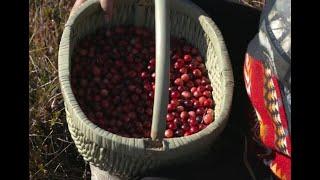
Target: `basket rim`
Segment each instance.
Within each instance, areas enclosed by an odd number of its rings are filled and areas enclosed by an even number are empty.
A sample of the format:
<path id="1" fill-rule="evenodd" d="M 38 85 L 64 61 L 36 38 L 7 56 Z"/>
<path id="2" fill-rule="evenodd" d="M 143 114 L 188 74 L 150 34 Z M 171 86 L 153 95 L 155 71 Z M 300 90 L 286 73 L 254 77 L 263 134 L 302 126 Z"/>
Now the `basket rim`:
<path id="1" fill-rule="evenodd" d="M 109 132 L 97 126 L 88 119 L 78 104 L 72 91 L 69 77 L 70 73 L 69 66 L 70 59 L 69 54 L 69 38 L 72 27 L 72 25 L 77 18 L 89 8 L 95 6 L 99 6 L 99 0 L 88 0 L 75 12 L 69 17 L 62 35 L 59 48 L 58 63 L 58 68 L 59 80 L 61 89 L 65 103 L 65 107 L 69 109 L 71 115 L 73 115 L 77 120 L 72 119 L 75 122 L 67 122 L 73 124 L 86 133 L 89 131 L 94 134 L 88 135 L 88 138 L 95 143 L 104 147 L 106 143 L 102 143 L 106 140 L 112 141 L 115 140 L 119 144 L 131 146 L 136 149 L 145 150 L 145 141 L 152 138 L 129 138 L 120 136 Z M 221 64 L 222 72 L 222 83 L 221 88 L 224 88 L 223 95 L 221 113 L 215 120 L 215 121 L 199 132 L 186 137 L 164 138 L 162 143 L 167 145 L 166 149 L 174 149 L 185 145 L 191 142 L 196 142 L 204 136 L 206 136 L 214 131 L 219 135 L 224 128 L 228 120 L 229 114 L 231 108 L 234 84 L 234 80 L 232 68 L 227 50 L 223 38 L 219 29 L 211 18 L 199 7 L 190 1 L 184 0 L 171 0 L 171 5 L 179 5 L 183 4 L 188 7 L 188 11 L 199 15 L 198 18 L 200 22 L 204 23 L 208 28 L 204 30 L 212 41 L 217 41 L 217 55 Z M 178 141 L 180 143 L 174 143 Z"/>

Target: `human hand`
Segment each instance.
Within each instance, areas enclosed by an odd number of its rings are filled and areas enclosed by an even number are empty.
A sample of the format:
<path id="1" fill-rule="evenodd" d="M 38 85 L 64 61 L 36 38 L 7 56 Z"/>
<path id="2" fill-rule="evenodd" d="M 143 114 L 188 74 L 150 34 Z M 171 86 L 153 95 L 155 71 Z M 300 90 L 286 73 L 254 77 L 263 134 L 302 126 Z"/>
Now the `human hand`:
<path id="1" fill-rule="evenodd" d="M 108 22 L 111 18 L 113 13 L 113 1 L 115 0 L 100 0 L 100 3 L 101 7 L 105 13 L 105 18 Z M 71 16 L 86 0 L 76 0 L 76 1 L 70 13 Z"/>

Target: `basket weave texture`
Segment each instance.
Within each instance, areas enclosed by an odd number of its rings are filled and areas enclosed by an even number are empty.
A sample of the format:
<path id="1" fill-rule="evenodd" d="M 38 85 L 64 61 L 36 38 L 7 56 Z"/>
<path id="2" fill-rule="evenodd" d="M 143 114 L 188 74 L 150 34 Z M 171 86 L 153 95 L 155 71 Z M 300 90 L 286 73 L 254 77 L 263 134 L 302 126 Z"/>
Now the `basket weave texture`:
<path id="1" fill-rule="evenodd" d="M 213 89 L 213 98 L 215 102 L 215 121 L 203 130 L 190 136 L 177 138 L 163 139 L 161 149 L 150 146 L 151 139 L 145 138 L 140 139 L 123 137 L 107 132 L 91 122 L 82 111 L 73 94 L 70 81 L 70 68 L 72 55 L 74 46 L 82 37 L 93 32 L 97 29 L 104 26 L 110 27 L 118 25 L 142 25 L 154 31 L 154 6 L 153 1 L 123 0 L 118 0 L 114 2 L 115 12 L 110 22 L 104 21 L 104 16 L 98 0 L 88 0 L 71 16 L 67 22 L 60 42 L 58 62 L 60 84 L 64 100 L 68 126 L 69 130 L 78 150 L 85 160 L 93 164 L 103 170 L 126 179 L 134 177 L 148 170 L 169 164 L 182 162 L 190 159 L 200 152 L 206 152 L 206 150 L 215 140 L 224 128 L 227 123 L 232 101 L 234 81 L 231 66 L 224 42 L 220 32 L 214 23 L 203 10 L 191 2 L 183 0 L 170 0 L 170 25 L 171 35 L 185 39 L 200 50 L 201 54 L 205 58 L 205 63 Z"/>

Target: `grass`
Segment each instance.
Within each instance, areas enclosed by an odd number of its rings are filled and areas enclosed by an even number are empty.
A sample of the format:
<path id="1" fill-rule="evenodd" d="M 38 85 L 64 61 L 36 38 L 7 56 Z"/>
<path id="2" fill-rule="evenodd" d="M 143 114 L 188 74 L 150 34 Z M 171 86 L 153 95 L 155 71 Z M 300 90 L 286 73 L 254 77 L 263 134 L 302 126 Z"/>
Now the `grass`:
<path id="1" fill-rule="evenodd" d="M 89 179 L 90 173 L 88 166 L 84 161 L 78 152 L 70 136 L 65 118 L 63 99 L 60 90 L 58 80 L 57 62 L 59 42 L 63 31 L 64 25 L 68 17 L 74 1 L 64 0 L 29 0 L 29 66 L 29 159 L 29 169 L 30 179 Z M 255 1 L 251 0 L 246 0 L 249 6 L 254 6 L 259 9 L 264 0 Z"/>
<path id="2" fill-rule="evenodd" d="M 86 165 L 82 158 L 77 151 L 68 131 L 65 116 L 63 101 L 59 86 L 57 65 L 58 49 L 59 43 L 64 26 L 74 1 L 62 0 L 30 0 L 29 3 L 29 61 L 29 122 L 29 167 L 30 179 L 83 179 L 87 177 Z"/>

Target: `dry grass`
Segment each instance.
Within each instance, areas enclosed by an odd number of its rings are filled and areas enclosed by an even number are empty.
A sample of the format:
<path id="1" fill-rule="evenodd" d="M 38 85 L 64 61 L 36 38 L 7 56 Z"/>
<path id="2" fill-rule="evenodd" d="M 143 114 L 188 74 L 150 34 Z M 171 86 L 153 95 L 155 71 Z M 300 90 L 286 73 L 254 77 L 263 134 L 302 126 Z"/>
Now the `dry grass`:
<path id="1" fill-rule="evenodd" d="M 66 121 L 62 96 L 59 89 L 57 65 L 58 47 L 61 35 L 70 10 L 75 1 L 61 0 L 30 0 L 29 3 L 30 8 L 29 13 L 29 68 L 29 123 L 29 147 L 30 151 L 29 158 L 29 167 L 30 179 L 83 179 L 86 172 L 85 163 L 77 151 L 68 131 Z"/>
<path id="2" fill-rule="evenodd" d="M 77 151 L 68 131 L 66 121 L 62 96 L 59 88 L 57 67 L 58 47 L 64 26 L 74 1 L 62 0 L 29 0 L 29 48 L 29 108 L 29 147 L 30 151 L 29 156 L 29 167 L 30 179 L 85 179 L 89 177 L 88 167 L 83 160 Z M 253 0 L 246 0 L 246 4 L 257 8 L 261 8 L 264 0 L 255 1 Z"/>

